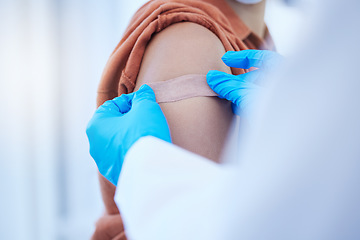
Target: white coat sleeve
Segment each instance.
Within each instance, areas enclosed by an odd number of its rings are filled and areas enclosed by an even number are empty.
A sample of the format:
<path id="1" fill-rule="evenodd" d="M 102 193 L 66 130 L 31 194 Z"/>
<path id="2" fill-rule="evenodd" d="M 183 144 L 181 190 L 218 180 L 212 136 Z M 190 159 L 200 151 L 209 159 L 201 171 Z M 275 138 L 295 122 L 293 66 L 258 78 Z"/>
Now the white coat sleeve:
<path id="1" fill-rule="evenodd" d="M 212 221 L 213 212 L 209 207 L 208 197 L 212 195 L 216 185 L 220 184 L 217 180 L 223 171 L 218 164 L 176 146 L 153 137 L 143 137 L 134 144 L 127 154 L 124 163 L 117 187 L 115 198 L 121 212 L 127 235 L 130 239 L 186 239 L 191 235 L 193 239 L 203 239 L 205 231 L 201 231 L 201 226 L 208 226 Z M 201 238 L 197 238 L 196 234 L 200 234 Z"/>
<path id="2" fill-rule="evenodd" d="M 290 66 L 285 68 L 284 75 L 276 77 L 276 81 L 260 105 L 253 125 L 242 141 L 239 157 L 242 163 L 235 172 L 164 142 L 147 138 L 142 139 L 135 144 L 128 154 L 119 180 L 116 200 L 123 215 L 125 227 L 130 239 L 206 239 L 279 240 L 298 239 L 315 240 L 360 239 L 360 187 L 360 160 L 360 93 L 359 69 L 360 41 L 360 29 L 348 23 L 360 22 L 358 11 L 360 4 L 358 0 L 344 0 L 341 5 L 336 1 L 327 1 L 325 14 L 321 20 L 322 25 L 311 38 L 312 42 L 302 47 Z M 346 43 L 351 43 L 351 48 L 339 48 Z"/>

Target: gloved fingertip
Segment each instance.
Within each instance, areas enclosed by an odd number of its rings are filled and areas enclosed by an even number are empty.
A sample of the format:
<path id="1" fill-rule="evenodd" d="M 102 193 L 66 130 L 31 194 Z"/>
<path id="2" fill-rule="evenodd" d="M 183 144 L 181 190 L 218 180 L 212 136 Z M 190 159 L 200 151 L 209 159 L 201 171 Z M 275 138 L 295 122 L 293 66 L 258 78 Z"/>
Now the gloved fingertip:
<path id="1" fill-rule="evenodd" d="M 222 59 L 226 59 L 233 56 L 233 55 L 237 53 L 237 51 L 227 51 L 222 57 Z"/>
<path id="2" fill-rule="evenodd" d="M 217 70 L 211 70 L 207 73 L 206 78 L 208 82 L 213 80 L 216 76 L 218 76 L 221 72 Z"/>
<path id="3" fill-rule="evenodd" d="M 239 57 L 239 53 L 243 51 L 228 51 L 222 56 L 222 60 L 228 67 L 243 68 L 244 68 L 243 63 L 244 60 L 240 58 Z"/>
<path id="4" fill-rule="evenodd" d="M 155 94 L 153 90 L 149 85 L 145 84 L 141 86 L 138 91 L 135 92 L 134 100 L 141 100 L 148 99 L 146 100 L 156 101 Z"/>
<path id="5" fill-rule="evenodd" d="M 141 91 L 148 92 L 153 92 L 152 88 L 150 86 L 146 84 L 145 84 L 141 86 L 138 91 L 143 92 Z"/>
<path id="6" fill-rule="evenodd" d="M 227 51 L 222 57 L 221 59 L 224 61 L 226 61 L 235 57 L 236 57 L 239 52 L 240 51 Z"/>
<path id="7" fill-rule="evenodd" d="M 210 70 L 207 74 L 206 76 L 207 82 L 209 85 L 224 81 L 225 80 L 232 79 L 236 77 L 237 76 L 228 73 L 216 70 Z"/>

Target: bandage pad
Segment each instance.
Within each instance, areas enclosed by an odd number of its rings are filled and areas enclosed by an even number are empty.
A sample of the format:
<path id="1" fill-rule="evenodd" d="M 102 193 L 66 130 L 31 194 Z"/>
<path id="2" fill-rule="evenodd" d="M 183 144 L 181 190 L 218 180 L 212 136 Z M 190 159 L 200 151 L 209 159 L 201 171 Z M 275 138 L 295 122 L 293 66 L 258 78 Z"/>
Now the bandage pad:
<path id="1" fill-rule="evenodd" d="M 156 102 L 161 103 L 174 102 L 186 99 L 195 97 L 199 97 L 218 96 L 209 86 L 206 80 L 206 75 L 200 74 L 188 74 L 190 75 L 185 75 L 165 81 L 159 82 L 144 83 L 151 87 L 154 91 L 156 98 Z"/>

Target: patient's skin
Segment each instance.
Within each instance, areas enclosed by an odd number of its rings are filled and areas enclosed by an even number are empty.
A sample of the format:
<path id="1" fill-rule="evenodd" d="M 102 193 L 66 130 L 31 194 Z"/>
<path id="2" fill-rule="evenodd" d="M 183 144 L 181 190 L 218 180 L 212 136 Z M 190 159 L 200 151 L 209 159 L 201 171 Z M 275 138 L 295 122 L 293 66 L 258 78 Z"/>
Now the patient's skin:
<path id="1" fill-rule="evenodd" d="M 98 174 L 99 180 L 101 193 L 105 208 L 105 214 L 113 215 L 114 214 L 119 214 L 119 211 L 117 206 L 114 200 L 114 198 L 116 187 L 110 182 L 101 174 L 100 173 Z"/>
<path id="2" fill-rule="evenodd" d="M 151 82 L 164 81 L 187 74 L 202 74 L 206 75 L 208 71 L 214 69 L 226 72 L 231 73 L 230 69 L 221 60 L 222 55 L 226 52 L 220 40 L 211 31 L 204 27 L 197 24 L 187 22 L 172 25 L 154 36 L 147 48 L 140 69 L 135 90 L 146 82 Z M 160 105 L 168 122 L 173 143 L 188 150 L 218 162 L 220 157 L 221 151 L 231 123 L 233 116 L 230 103 L 217 97 L 197 97 L 170 103 L 161 103 Z"/>

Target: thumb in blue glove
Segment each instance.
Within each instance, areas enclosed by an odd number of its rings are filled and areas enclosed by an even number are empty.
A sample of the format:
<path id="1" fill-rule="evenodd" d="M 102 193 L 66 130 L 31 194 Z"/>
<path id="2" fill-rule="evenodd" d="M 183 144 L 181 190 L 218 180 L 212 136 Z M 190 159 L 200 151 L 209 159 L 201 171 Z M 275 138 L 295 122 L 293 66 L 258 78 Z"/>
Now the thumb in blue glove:
<path id="1" fill-rule="evenodd" d="M 259 83 L 266 78 L 267 73 L 275 67 L 281 62 L 282 58 L 279 54 L 271 51 L 261 50 L 244 50 L 242 51 L 230 51 L 224 54 L 222 58 L 223 61 L 227 66 L 246 69 L 253 67 L 260 68 L 257 70 L 252 71 L 239 75 L 234 75 L 215 70 L 209 71 L 207 75 L 207 84 L 218 94 L 220 98 L 224 98 L 232 102 L 233 112 L 238 115 L 248 115 L 252 108 L 252 105 L 257 97 L 261 89 Z"/>
<path id="2" fill-rule="evenodd" d="M 97 165 L 100 173 L 112 183 L 116 185 L 118 180 L 125 156 L 127 152 L 138 139 L 144 136 L 153 136 L 171 143 L 170 133 L 166 119 L 160 107 L 156 102 L 153 90 L 147 85 L 143 85 L 138 91 L 130 94 L 124 94 L 112 100 L 107 101 L 97 109 L 89 123 L 86 131 L 90 146 L 90 153 Z"/>

